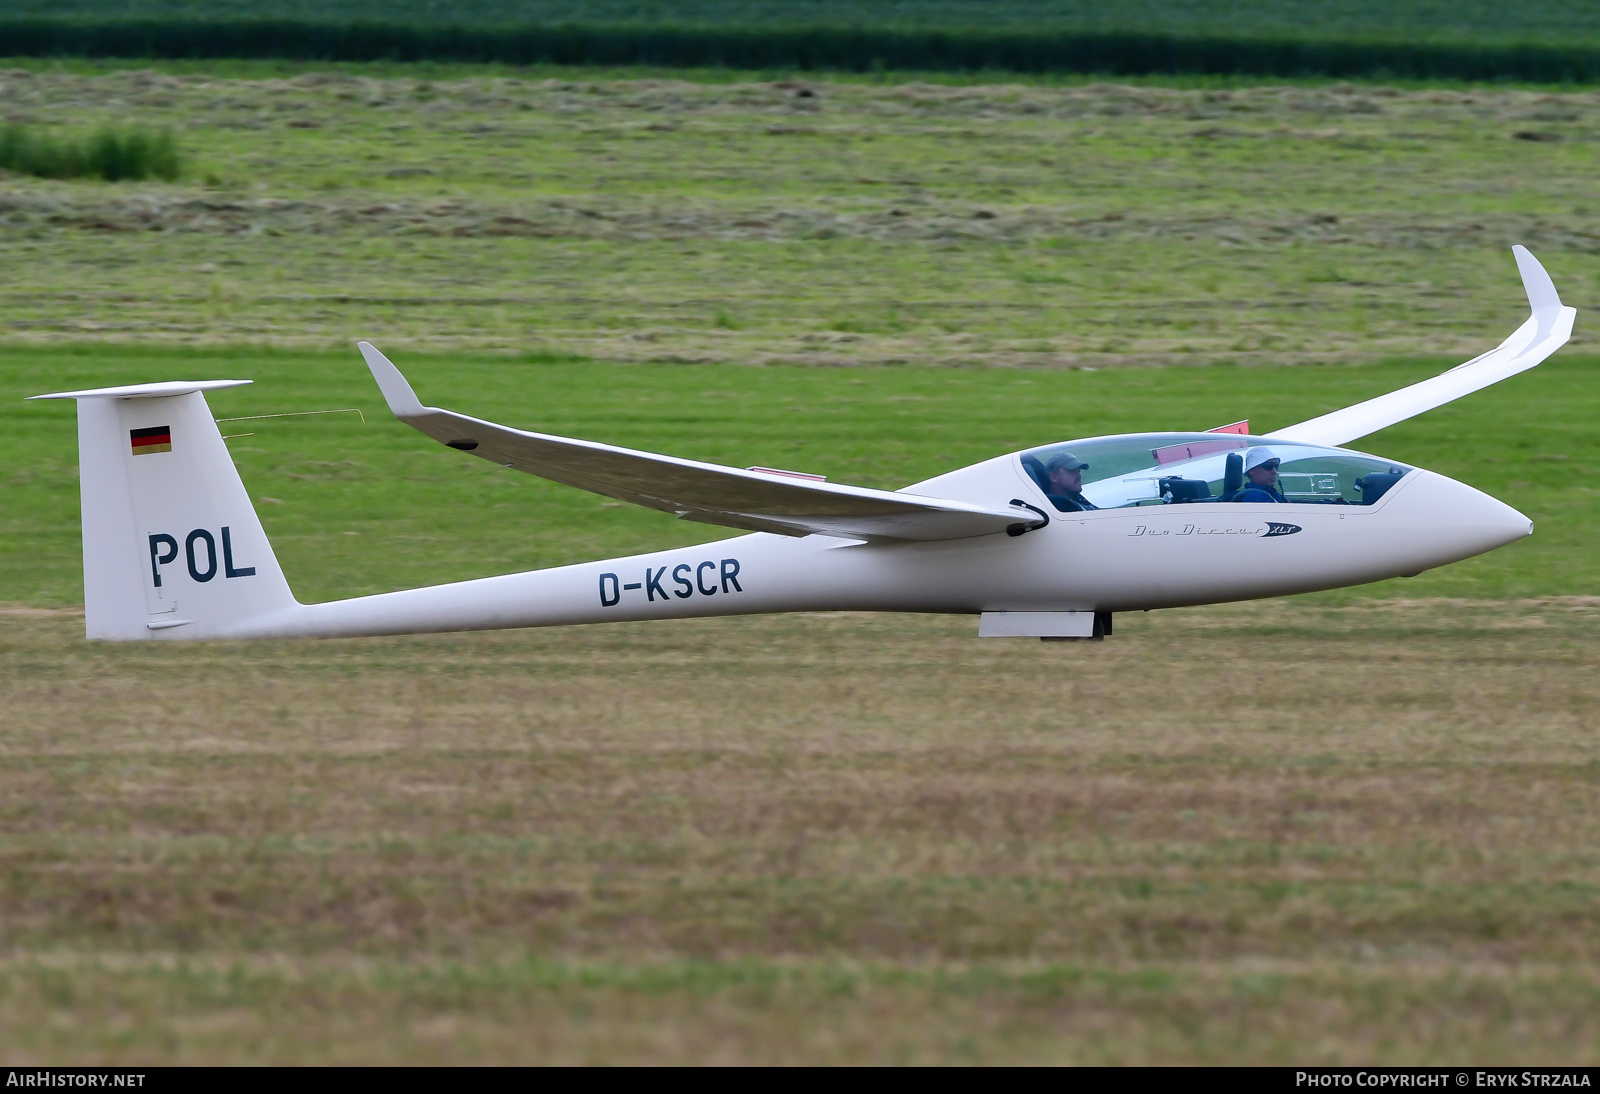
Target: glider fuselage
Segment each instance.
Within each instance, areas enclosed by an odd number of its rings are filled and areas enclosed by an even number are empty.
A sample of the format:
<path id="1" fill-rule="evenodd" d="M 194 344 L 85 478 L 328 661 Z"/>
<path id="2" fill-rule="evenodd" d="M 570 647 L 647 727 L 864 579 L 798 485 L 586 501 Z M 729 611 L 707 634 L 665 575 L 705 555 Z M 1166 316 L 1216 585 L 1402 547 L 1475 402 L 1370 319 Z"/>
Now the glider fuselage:
<path id="1" fill-rule="evenodd" d="M 1019 535 L 1000 534 L 934 542 L 882 542 L 758 533 L 671 550 L 295 608 L 219 632 L 229 636 L 350 635 L 554 625 L 778 612 L 841 611 L 1064 613 L 1121 612 L 1269 597 L 1366 583 L 1416 572 L 1477 555 L 1530 534 L 1530 519 L 1488 495 L 1434 472 L 1413 468 L 1372 505 L 1234 503 L 1158 504 L 1073 513 L 1049 512 L 1049 524 Z M 1012 453 L 906 488 L 979 504 L 1021 498 L 1043 509 L 1049 504 L 1024 473 L 1018 454 Z"/>

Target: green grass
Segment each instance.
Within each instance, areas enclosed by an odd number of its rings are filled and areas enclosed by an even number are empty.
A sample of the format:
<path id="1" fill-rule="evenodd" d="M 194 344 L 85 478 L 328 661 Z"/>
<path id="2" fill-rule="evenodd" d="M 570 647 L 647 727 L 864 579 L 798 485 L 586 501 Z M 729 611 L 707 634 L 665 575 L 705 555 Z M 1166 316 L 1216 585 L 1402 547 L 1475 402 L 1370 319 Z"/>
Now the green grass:
<path id="1" fill-rule="evenodd" d="M 174 182 L 181 173 L 182 159 L 171 132 L 120 131 L 107 127 L 87 137 L 75 139 L 54 133 L 36 131 L 26 126 L 13 124 L 0 131 L 0 169 L 47 179 L 96 179 L 109 182 L 160 180 Z"/>
<path id="2" fill-rule="evenodd" d="M 734 0 L 477 0 L 444 4 L 437 0 L 253 0 L 16 0 L 8 8 L 14 15 L 83 18 L 141 18 L 378 20 L 501 25 L 529 22 L 641 23 L 664 22 L 706 25 L 800 25 L 817 23 L 916 26 L 1002 26 L 1143 29 L 1155 24 L 1187 31 L 1300 30 L 1311 24 L 1339 33 L 1404 32 L 1446 37 L 1472 30 L 1512 35 L 1585 33 L 1594 31 L 1588 6 L 1578 0 L 1540 0 L 1512 6 L 1477 0 L 1445 5 L 1423 0 L 1383 3 L 1370 0 L 1146 0 L 1110 5 L 1079 0 L 790 0 L 781 4 Z"/>
<path id="3" fill-rule="evenodd" d="M 1580 0 L 1536 0 L 1515 5 L 1476 0 L 1447 4 L 1426 0 L 1384 3 L 1371 0 L 1138 0 L 1110 5 L 1082 0 L 787 0 L 783 4 L 733 0 L 474 0 L 449 4 L 433 0 L 160 0 L 13 0 L 7 14 L 83 20 L 184 18 L 193 20 L 278 19 L 325 22 L 368 21 L 426 24 L 507 25 L 530 23 L 641 24 L 666 23 L 696 26 L 789 26 L 804 25 L 1107 30 L 1147 30 L 1158 27 L 1185 34 L 1212 33 L 1267 35 L 1378 36 L 1457 40 L 1566 41 L 1596 36 L 1591 7 Z"/>
<path id="4" fill-rule="evenodd" d="M 31 0 L 12 7 L 0 25 L 0 51 L 39 56 L 194 58 L 198 57 L 367 61 L 395 59 L 532 64 L 683 66 L 866 72 L 917 70 L 1081 73 L 1384 77 L 1593 83 L 1600 71 L 1593 20 L 1584 4 L 1566 0 L 1520 5 L 1411 3 L 1383 5 L 1367 0 L 1258 0 L 1235 6 L 1211 0 L 1158 0 L 1116 5 L 959 0 L 908 0 L 896 3 L 828 0 L 780 4 L 722 0 L 580 3 L 380 4 L 362 0 L 316 6 L 301 0 L 264 0 L 254 3 L 83 0 L 47 5 Z"/>
<path id="5" fill-rule="evenodd" d="M 745 68 L 729 65 L 607 64 L 511 63 L 431 60 L 338 60 L 277 57 L 273 58 L 57 56 L 0 55 L 0 68 L 21 72 L 100 76 L 123 71 L 245 80 L 319 78 L 331 73 L 360 78 L 442 81 L 496 77 L 527 81 L 549 80 L 597 82 L 664 80 L 685 83 L 721 85 L 820 79 L 832 84 L 883 87 L 926 84 L 941 87 L 991 87 L 998 81 L 1021 87 L 1084 87 L 1104 84 L 1109 77 L 1101 72 L 1002 72 L 991 70 L 886 69 L 865 71 L 808 72 L 789 64 Z M 1117 85 L 1166 89 L 1222 91 L 1263 87 L 1321 88 L 1354 86 L 1404 90 L 1531 90 L 1551 92 L 1583 91 L 1589 84 L 1571 79 L 1548 79 L 1408 77 L 1391 73 L 1339 76 L 1322 74 L 1272 75 L 1244 73 L 1155 73 L 1125 73 L 1114 77 Z"/>
<path id="6" fill-rule="evenodd" d="M 786 69 L 808 72 L 948 71 L 959 72 L 1091 73 L 1125 76 L 1152 75 L 1318 77 L 1593 84 L 1600 76 L 1600 52 L 1588 44 L 1382 41 L 1288 37 L 1188 36 L 1162 32 L 927 29 L 847 26 L 772 27 L 651 25 L 461 26 L 271 21 L 204 22 L 169 20 L 90 22 L 31 20 L 0 22 L 0 53 L 42 57 L 242 58 L 361 62 L 384 60 L 547 65 Z"/>
<path id="7" fill-rule="evenodd" d="M 0 601 L 45 605 L 80 603 L 74 420 L 71 405 L 19 401 L 44 391 L 186 377 L 253 377 L 255 386 L 210 397 L 217 417 L 357 407 L 368 417 L 363 427 L 354 415 L 224 423 L 233 453 L 291 582 L 302 599 L 320 600 L 650 550 L 723 536 L 720 532 L 487 465 L 427 441 L 390 417 L 357 354 L 249 350 L 183 352 L 84 346 L 7 352 L 0 387 L 6 505 L 0 512 Z M 515 425 L 729 464 L 789 467 L 859 485 L 893 488 L 1006 451 L 1075 436 L 1153 429 L 1202 429 L 1248 416 L 1262 432 L 1370 397 L 1442 370 L 1448 360 L 1398 361 L 1362 366 L 1075 371 L 704 365 L 638 366 L 587 360 L 527 360 L 459 354 L 446 357 L 395 351 L 394 356 L 426 401 Z M 1600 499 L 1584 471 L 1600 457 L 1600 361 L 1565 355 L 1499 387 L 1361 441 L 1358 447 L 1461 479 L 1521 508 L 1538 526 L 1531 540 L 1426 575 L 1329 596 L 1519 597 L 1592 594 L 1600 582 L 1600 564 L 1589 545 L 1600 526 Z"/>

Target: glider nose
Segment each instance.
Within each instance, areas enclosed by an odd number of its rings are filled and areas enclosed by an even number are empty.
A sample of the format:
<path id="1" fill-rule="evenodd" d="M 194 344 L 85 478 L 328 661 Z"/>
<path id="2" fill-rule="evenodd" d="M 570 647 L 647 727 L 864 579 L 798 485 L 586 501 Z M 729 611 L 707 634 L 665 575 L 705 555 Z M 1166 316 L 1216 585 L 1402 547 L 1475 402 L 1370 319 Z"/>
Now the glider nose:
<path id="1" fill-rule="evenodd" d="M 1532 534 L 1533 526 L 1531 519 L 1514 508 L 1487 494 L 1453 480 L 1445 480 L 1464 494 L 1462 503 L 1477 535 L 1487 544 L 1486 550 L 1505 545 Z"/>
<path id="2" fill-rule="evenodd" d="M 1499 544 L 1503 545 L 1532 534 L 1533 530 L 1533 523 L 1530 518 L 1510 506 L 1484 495 L 1487 500 L 1494 506 L 1494 512 L 1486 516 L 1500 531 Z"/>
<path id="3" fill-rule="evenodd" d="M 1415 486 L 1402 494 L 1409 515 L 1415 520 L 1419 538 L 1431 541 L 1431 545 L 1456 560 L 1471 557 L 1513 542 L 1533 533 L 1532 521 L 1514 508 L 1470 486 L 1436 473 L 1418 470 Z"/>

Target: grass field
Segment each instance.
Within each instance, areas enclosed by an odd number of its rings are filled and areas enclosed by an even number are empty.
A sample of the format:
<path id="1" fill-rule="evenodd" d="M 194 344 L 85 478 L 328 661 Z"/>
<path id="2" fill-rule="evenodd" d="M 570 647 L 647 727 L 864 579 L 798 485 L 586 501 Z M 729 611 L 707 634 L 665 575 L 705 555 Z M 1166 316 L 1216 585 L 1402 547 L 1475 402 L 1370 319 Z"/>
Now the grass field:
<path id="1" fill-rule="evenodd" d="M 1585 323 L 1600 284 L 1592 195 L 1600 96 L 1498 89 L 817 83 L 485 75 L 381 65 L 279 79 L 268 65 L 139 72 L 38 64 L 0 72 L 3 119 L 71 136 L 108 124 L 174 129 L 192 167 L 178 184 L 0 181 L 0 921 L 0 1038 L 6 1062 L 1594 1062 L 1600 1058 L 1595 690 L 1600 362 Z M 1361 443 L 1485 488 L 1534 517 L 1531 540 L 1416 579 L 1288 601 L 1121 617 L 1106 644 L 979 643 L 968 618 L 784 617 L 312 644 L 89 646 L 83 642 L 71 408 L 20 400 L 46 390 L 191 376 L 252 376 L 258 384 L 212 398 L 218 417 L 355 407 L 367 414 L 227 423 L 231 449 L 298 595 L 315 600 L 667 546 L 719 533 L 499 470 L 431 444 L 387 417 L 351 342 L 372 337 L 411 375 L 424 400 L 511 423 L 740 465 L 762 462 L 888 488 L 1029 443 L 1121 430 L 1287 424 L 1424 377 L 1497 343 L 1526 311 L 1507 247 L 1532 245 L 1581 316 L 1573 346 L 1531 373 Z"/>
<path id="2" fill-rule="evenodd" d="M 974 641 L 970 621 L 895 617 L 778 618 L 306 645 L 85 647 L 73 613 L 11 613 L 0 631 L 0 700 L 5 708 L 0 989 L 8 1062 L 398 1061 L 1593 1062 L 1600 1054 L 1600 859 L 1596 855 L 1595 600 L 1398 603 L 1342 609 L 1276 604 L 1126 617 L 1113 641 L 1093 647 Z"/>
<path id="3" fill-rule="evenodd" d="M 11 340 L 346 346 L 358 334 L 381 331 L 387 344 L 538 352 L 630 361 L 1079 365 L 1303 362 L 1479 352 L 1508 333 L 1525 309 L 1507 250 L 1520 241 L 1546 257 L 1566 296 L 1583 309 L 1600 283 L 1592 191 L 1600 96 L 1501 90 L 1403 92 L 1345 86 L 1219 89 L 1008 86 L 696 84 L 679 81 L 378 80 L 338 72 L 267 81 L 122 71 L 100 76 L 12 70 L 0 80 L 0 107 L 10 120 L 71 132 L 111 122 L 176 130 L 192 165 L 188 183 L 108 187 L 9 178 L 0 194 L 0 331 Z"/>
<path id="4" fill-rule="evenodd" d="M 219 415 L 355 407 L 379 415 L 364 432 L 350 417 L 241 425 L 235 453 L 262 508 L 296 588 L 314 600 L 431 582 L 440 565 L 466 575 L 566 562 L 713 534 L 494 470 L 427 445 L 387 420 L 350 343 L 369 336 L 409 369 L 430 399 L 530 426 L 739 464 L 801 465 L 844 481 L 891 488 L 1014 447 L 1123 429 L 1207 427 L 1246 416 L 1269 429 L 1391 389 L 1479 353 L 1513 329 L 1527 310 L 1507 248 L 1524 241 L 1546 260 L 1567 300 L 1587 315 L 1600 287 L 1592 193 L 1600 97 L 1501 90 L 1395 92 L 1351 87 L 1243 88 L 705 84 L 657 80 L 378 79 L 344 72 L 281 79 L 14 70 L 0 80 L 7 115 L 47 131 L 126 123 L 175 130 L 193 165 L 186 183 L 108 186 L 10 177 L 0 191 L 0 328 L 11 348 L 1 381 L 13 491 L 0 523 L 0 601 L 63 605 L 77 600 L 70 413 L 19 399 L 43 391 L 199 373 L 256 377 L 258 387 L 216 398 Z M 1463 478 L 1522 506 L 1541 527 L 1532 542 L 1392 588 L 1414 596 L 1582 595 L 1593 591 L 1595 385 L 1591 336 L 1582 318 L 1573 345 L 1537 373 L 1366 442 L 1376 452 Z M 397 465 L 414 493 L 394 494 Z"/>

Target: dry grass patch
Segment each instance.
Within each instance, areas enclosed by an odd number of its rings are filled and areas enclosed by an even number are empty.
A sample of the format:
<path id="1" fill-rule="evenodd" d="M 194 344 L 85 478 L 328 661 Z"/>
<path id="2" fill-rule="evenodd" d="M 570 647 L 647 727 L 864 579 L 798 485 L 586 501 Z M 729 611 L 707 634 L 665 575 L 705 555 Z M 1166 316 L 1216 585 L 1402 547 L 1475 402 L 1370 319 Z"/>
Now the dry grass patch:
<path id="1" fill-rule="evenodd" d="M 786 617 L 307 644 L 87 646 L 70 616 L 11 613 L 0 619 L 0 735 L 1 1007 L 41 1059 L 1064 1059 L 1593 1059 L 1600 876 L 1592 600 L 1416 602 L 1325 609 L 1289 602 L 1119 618 L 1119 635 L 1104 644 L 978 643 L 969 620 L 907 617 Z"/>

